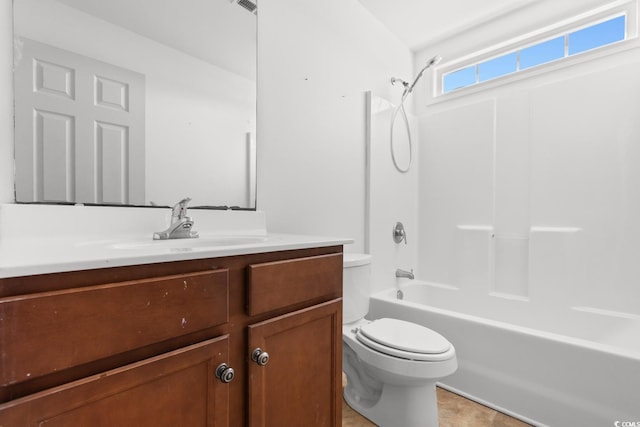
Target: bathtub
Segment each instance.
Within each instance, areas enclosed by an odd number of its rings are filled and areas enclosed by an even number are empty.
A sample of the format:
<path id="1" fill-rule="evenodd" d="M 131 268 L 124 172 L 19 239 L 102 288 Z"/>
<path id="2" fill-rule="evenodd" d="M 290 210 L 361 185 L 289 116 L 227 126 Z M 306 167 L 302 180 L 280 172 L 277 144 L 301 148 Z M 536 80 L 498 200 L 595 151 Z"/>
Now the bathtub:
<path id="1" fill-rule="evenodd" d="M 609 312 L 582 307 L 538 307 L 528 301 L 489 295 L 465 304 L 457 294 L 456 288 L 414 280 L 371 296 L 369 318 L 392 317 L 424 325 L 441 333 L 455 346 L 459 365 L 456 373 L 442 380 L 442 387 L 537 426 L 578 427 L 640 426 L 640 316 Z M 397 289 L 402 291 L 403 300 L 397 298 Z"/>

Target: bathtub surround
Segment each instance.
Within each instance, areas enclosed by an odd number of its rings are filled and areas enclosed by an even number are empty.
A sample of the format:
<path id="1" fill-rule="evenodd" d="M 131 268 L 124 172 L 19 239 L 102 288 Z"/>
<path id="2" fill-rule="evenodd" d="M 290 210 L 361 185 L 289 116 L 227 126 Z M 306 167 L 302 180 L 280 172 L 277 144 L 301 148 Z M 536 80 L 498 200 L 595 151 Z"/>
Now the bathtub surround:
<path id="1" fill-rule="evenodd" d="M 640 85 L 635 77 L 640 73 L 640 51 L 633 49 L 518 84 L 518 91 L 492 91 L 434 107 L 421 121 L 422 138 L 420 192 L 420 226 L 421 279 L 458 287 L 465 294 L 492 292 L 498 298 L 524 299 L 534 304 L 587 307 L 624 314 L 640 315 L 638 288 L 632 285 L 638 275 L 636 238 L 639 230 L 634 219 L 640 208 L 640 198 L 631 190 L 640 177 L 635 166 L 640 159 L 636 141 L 640 138 L 639 107 L 633 100 L 640 95 Z"/>
<path id="2" fill-rule="evenodd" d="M 410 170 L 405 173 L 399 173 L 393 165 L 390 144 L 390 122 L 402 95 L 402 87 L 393 87 L 394 93 L 387 97 L 378 92 L 367 92 L 367 131 L 368 197 L 367 216 L 368 220 L 367 249 L 373 256 L 372 269 L 372 289 L 374 293 L 385 289 L 396 280 L 395 273 L 398 268 L 409 270 L 417 268 L 417 252 L 419 233 L 419 227 L 417 215 L 417 190 L 420 165 L 415 160 L 419 158 L 420 142 L 416 117 L 408 109 L 407 116 L 413 138 L 413 161 Z M 404 128 L 404 123 L 400 122 L 395 128 L 397 144 L 407 144 L 407 134 Z M 403 224 L 406 240 L 396 243 L 394 239 L 395 226 L 399 221 Z"/>
<path id="3" fill-rule="evenodd" d="M 634 101 L 640 94 L 640 41 L 631 40 L 554 64 L 542 66 L 521 78 L 507 78 L 500 84 L 489 83 L 482 89 L 434 99 L 426 91 L 416 92 L 416 111 L 420 118 L 419 235 L 419 278 L 456 287 L 469 298 L 491 292 L 494 297 L 560 308 L 577 307 L 598 310 L 614 316 L 640 315 L 637 261 L 639 228 L 635 219 L 640 211 L 640 198 L 634 189 L 640 177 L 638 170 L 640 129 L 640 106 Z M 436 47 L 455 59 L 479 43 L 495 44 L 497 37 L 506 40 L 543 24 L 529 18 L 539 14 L 542 2 L 533 9 L 471 30 L 416 53 L 416 62 L 428 58 Z M 603 3 L 588 1 L 582 5 L 570 1 L 548 11 L 544 23 L 553 23 Z M 629 25 L 636 29 L 638 16 L 631 15 Z"/>

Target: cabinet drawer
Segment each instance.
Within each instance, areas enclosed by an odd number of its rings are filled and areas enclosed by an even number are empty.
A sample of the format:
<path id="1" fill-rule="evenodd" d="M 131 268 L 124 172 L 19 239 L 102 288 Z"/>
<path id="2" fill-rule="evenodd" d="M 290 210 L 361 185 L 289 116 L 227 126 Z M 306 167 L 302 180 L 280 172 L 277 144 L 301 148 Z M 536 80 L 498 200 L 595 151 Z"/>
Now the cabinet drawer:
<path id="1" fill-rule="evenodd" d="M 17 383 L 190 333 L 228 322 L 228 270 L 217 270 L 62 290 L 0 299 L 0 339 L 2 350 L 0 354 L 0 386 Z"/>
<path id="2" fill-rule="evenodd" d="M 310 301 L 342 297 L 342 268 L 343 262 L 342 253 L 257 264 L 248 265 L 248 287 L 247 296 L 248 300 L 247 309 L 250 316 Z"/>

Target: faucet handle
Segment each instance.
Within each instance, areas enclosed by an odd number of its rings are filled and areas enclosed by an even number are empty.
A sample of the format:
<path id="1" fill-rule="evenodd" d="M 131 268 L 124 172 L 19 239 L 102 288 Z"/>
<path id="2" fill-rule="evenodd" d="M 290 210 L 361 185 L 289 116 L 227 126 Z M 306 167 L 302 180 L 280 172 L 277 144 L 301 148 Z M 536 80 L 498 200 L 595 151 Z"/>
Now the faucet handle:
<path id="1" fill-rule="evenodd" d="M 407 244 L 407 239 L 406 232 L 402 223 L 401 222 L 397 222 L 394 227 L 393 234 L 393 238 L 394 242 L 399 244 L 400 243 L 404 240 L 405 244 Z"/>
<path id="2" fill-rule="evenodd" d="M 174 217 L 178 219 L 182 219 L 186 217 L 187 215 L 187 206 L 188 204 L 192 199 L 189 197 L 183 199 L 176 204 L 174 206 L 172 212 L 172 217 Z"/>

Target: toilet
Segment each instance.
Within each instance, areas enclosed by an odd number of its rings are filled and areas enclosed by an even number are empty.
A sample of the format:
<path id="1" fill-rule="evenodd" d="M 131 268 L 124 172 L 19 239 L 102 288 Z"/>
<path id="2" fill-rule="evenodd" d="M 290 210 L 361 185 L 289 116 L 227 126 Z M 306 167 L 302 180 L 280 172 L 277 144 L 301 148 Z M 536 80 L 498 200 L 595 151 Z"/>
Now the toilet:
<path id="1" fill-rule="evenodd" d="M 438 427 L 436 391 L 436 381 L 455 372 L 457 368 L 455 349 L 442 335 L 421 325 L 396 319 L 385 318 L 373 320 L 364 319 L 369 310 L 370 274 L 371 255 L 344 253 L 343 294 L 343 370 L 347 379 L 344 395 L 345 400 L 351 408 L 381 427 Z"/>

